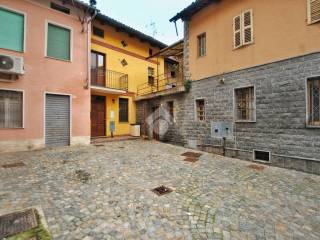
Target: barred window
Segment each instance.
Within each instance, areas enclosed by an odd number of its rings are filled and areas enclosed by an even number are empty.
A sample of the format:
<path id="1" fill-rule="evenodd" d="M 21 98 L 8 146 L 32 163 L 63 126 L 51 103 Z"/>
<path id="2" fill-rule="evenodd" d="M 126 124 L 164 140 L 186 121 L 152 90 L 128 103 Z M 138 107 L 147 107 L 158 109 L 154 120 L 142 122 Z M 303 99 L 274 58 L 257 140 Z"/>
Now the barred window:
<path id="1" fill-rule="evenodd" d="M 204 33 L 202 34 L 197 37 L 198 39 L 198 56 L 201 57 L 205 56 L 206 54 L 206 33 Z"/>
<path id="2" fill-rule="evenodd" d="M 22 92 L 5 90 L 0 90 L 0 128 L 19 128 L 23 127 L 23 96 Z"/>
<path id="3" fill-rule="evenodd" d="M 197 99 L 196 102 L 196 117 L 197 121 L 205 121 L 205 100 L 203 99 Z"/>
<path id="4" fill-rule="evenodd" d="M 308 80 L 308 125 L 313 126 L 320 126 L 320 77 L 316 77 L 318 78 L 313 78 Z"/>
<path id="5" fill-rule="evenodd" d="M 235 89 L 235 115 L 236 113 L 235 120 L 238 121 L 255 121 L 256 110 L 255 107 L 255 98 L 254 87 L 247 87 L 245 88 Z"/>
<path id="6" fill-rule="evenodd" d="M 129 122 L 128 113 L 128 99 L 124 98 L 119 98 L 119 122 L 121 122 L 125 123 Z"/>

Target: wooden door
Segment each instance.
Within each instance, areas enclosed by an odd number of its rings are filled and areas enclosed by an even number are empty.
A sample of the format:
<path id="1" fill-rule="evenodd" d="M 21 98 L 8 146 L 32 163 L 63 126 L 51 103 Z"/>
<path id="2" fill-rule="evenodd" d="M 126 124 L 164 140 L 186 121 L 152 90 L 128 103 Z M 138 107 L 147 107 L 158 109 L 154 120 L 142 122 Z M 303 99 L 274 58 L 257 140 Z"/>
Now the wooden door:
<path id="1" fill-rule="evenodd" d="M 94 86 L 98 86 L 105 87 L 106 85 L 106 59 L 105 54 L 100 53 L 93 51 L 91 53 L 91 84 Z"/>
<path id="2" fill-rule="evenodd" d="M 106 136 L 106 98 L 103 96 L 92 96 L 91 99 L 91 136 L 94 137 L 101 137 Z"/>

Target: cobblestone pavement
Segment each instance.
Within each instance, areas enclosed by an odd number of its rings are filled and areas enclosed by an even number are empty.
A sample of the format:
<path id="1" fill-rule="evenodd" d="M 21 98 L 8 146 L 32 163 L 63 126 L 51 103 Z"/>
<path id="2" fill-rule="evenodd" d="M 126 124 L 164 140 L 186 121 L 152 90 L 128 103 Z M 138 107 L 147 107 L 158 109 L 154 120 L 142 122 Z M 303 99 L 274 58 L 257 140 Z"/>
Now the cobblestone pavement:
<path id="1" fill-rule="evenodd" d="M 320 177 L 290 170 L 268 167 L 261 171 L 248 168 L 249 162 L 226 158 L 206 153 L 202 155 L 197 163 L 185 162 L 180 154 L 186 152 L 185 148 L 154 142 L 135 140 L 137 141 L 114 142 L 98 147 L 93 146 L 65 148 L 21 153 L 3 154 L 0 157 L 1 164 L 23 160 L 25 167 L 8 169 L 0 168 L 0 214 L 11 210 L 27 208 L 33 206 L 41 206 L 54 239 L 82 239 L 87 240 L 116 239 L 280 239 L 320 240 Z M 174 189 L 172 193 L 159 197 L 149 190 L 161 185 Z M 89 175 L 77 170 L 87 171 Z"/>

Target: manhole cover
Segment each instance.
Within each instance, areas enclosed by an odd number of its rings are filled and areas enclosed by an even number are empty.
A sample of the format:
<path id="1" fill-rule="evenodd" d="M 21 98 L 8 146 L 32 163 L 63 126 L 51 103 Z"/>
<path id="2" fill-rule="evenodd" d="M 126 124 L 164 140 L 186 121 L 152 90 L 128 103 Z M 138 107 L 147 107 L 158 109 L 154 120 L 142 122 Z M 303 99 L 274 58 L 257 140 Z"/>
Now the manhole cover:
<path id="1" fill-rule="evenodd" d="M 194 163 L 198 161 L 199 161 L 199 159 L 194 157 L 186 157 L 188 158 L 184 159 L 184 161 Z"/>
<path id="2" fill-rule="evenodd" d="M 169 188 L 164 186 L 159 186 L 161 187 L 158 187 L 152 190 L 152 192 L 153 192 L 159 196 L 161 196 L 172 192 L 173 191 Z"/>
<path id="3" fill-rule="evenodd" d="M 13 162 L 15 163 L 5 164 L 1 166 L 4 168 L 13 168 L 27 166 L 22 162 Z"/>
<path id="4" fill-rule="evenodd" d="M 262 171 L 266 168 L 264 166 L 253 164 L 249 165 L 248 164 L 248 168 L 260 171 Z"/>
<path id="5" fill-rule="evenodd" d="M 200 153 L 190 152 L 186 152 L 180 155 L 182 156 L 194 158 L 198 158 L 203 155 Z"/>
<path id="6" fill-rule="evenodd" d="M 32 209 L 30 209 L 25 211 L 13 213 L 2 216 L 0 216 L 0 239 L 1 239 L 21 233 L 27 231 L 31 229 L 37 228 L 39 224 L 37 215 L 36 210 Z"/>

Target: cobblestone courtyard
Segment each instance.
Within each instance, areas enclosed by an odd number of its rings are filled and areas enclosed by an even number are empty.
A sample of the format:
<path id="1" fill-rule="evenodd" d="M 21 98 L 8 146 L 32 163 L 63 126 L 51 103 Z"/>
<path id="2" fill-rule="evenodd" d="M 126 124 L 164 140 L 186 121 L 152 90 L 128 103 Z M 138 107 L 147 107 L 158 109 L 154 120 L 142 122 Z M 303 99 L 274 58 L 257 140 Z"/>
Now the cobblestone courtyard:
<path id="1" fill-rule="evenodd" d="M 0 168 L 0 214 L 13 210 L 36 206 L 40 206 L 44 212 L 50 231 L 55 239 L 83 239 L 88 240 L 115 239 L 278 239 L 320 240 L 320 176 L 311 175 L 279 168 L 267 167 L 262 171 L 248 168 L 249 162 L 204 153 L 196 163 L 185 162 L 180 154 L 187 152 L 184 148 L 160 143 L 136 140 L 138 141 L 113 142 L 99 147 L 94 146 L 65 148 L 22 153 L 0 154 L 0 165 L 22 160 L 27 166 L 8 169 Z M 173 189 L 172 193 L 160 197 L 149 190 L 164 185 Z M 78 169 L 90 173 L 79 179 L 75 173 Z"/>

